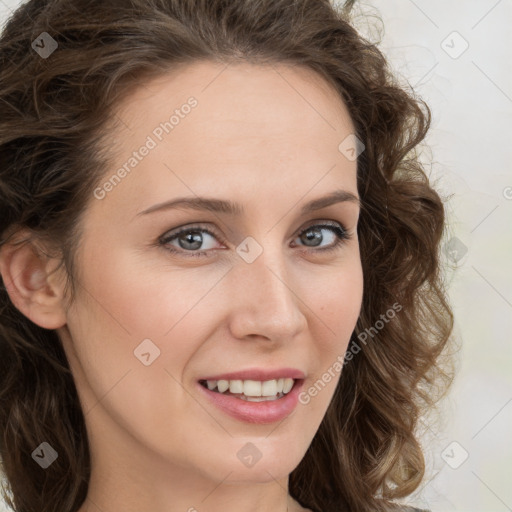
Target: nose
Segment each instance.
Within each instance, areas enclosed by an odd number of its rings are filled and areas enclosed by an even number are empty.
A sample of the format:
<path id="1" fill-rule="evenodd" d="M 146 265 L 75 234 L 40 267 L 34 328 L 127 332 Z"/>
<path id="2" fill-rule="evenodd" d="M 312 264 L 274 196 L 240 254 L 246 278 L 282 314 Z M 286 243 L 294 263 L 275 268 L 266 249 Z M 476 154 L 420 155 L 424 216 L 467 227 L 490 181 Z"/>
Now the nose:
<path id="1" fill-rule="evenodd" d="M 285 256 L 276 250 L 272 255 L 270 250 L 265 249 L 259 257 L 251 263 L 240 260 L 230 274 L 230 325 L 231 334 L 238 339 L 260 337 L 272 341 L 282 342 L 295 337 L 307 327 L 307 320 L 303 313 L 307 303 L 304 297 L 300 297 L 301 291 L 299 283 L 294 282 L 286 268 Z"/>

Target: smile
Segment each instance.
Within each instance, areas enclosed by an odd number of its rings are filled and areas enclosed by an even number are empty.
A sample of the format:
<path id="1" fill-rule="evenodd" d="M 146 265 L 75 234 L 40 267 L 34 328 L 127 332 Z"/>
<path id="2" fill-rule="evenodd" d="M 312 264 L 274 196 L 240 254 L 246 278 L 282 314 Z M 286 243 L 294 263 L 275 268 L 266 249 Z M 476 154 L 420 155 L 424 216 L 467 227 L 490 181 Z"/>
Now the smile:
<path id="1" fill-rule="evenodd" d="M 254 402 L 268 401 L 280 399 L 289 393 L 294 386 L 295 380 L 291 378 L 281 378 L 264 381 L 252 380 L 201 380 L 200 384 L 211 391 L 235 397 L 239 399 Z"/>
<path id="2" fill-rule="evenodd" d="M 197 382 L 197 389 L 205 401 L 205 406 L 211 406 L 239 421 L 256 424 L 267 424 L 283 420 L 292 413 L 299 403 L 298 396 L 304 384 L 304 379 L 300 378 L 285 377 L 276 379 L 257 381 L 259 380 L 221 379 L 202 379 Z"/>

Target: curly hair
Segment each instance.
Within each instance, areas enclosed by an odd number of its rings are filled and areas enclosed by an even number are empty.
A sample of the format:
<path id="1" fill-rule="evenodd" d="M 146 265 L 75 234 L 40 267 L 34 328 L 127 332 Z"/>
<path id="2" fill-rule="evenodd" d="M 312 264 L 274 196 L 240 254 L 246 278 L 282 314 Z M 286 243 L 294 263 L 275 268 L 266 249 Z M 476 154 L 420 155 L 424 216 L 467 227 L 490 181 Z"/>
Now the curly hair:
<path id="1" fill-rule="evenodd" d="M 0 39 L 0 249 L 24 227 L 31 235 L 18 243 L 44 239 L 54 247 L 74 293 L 76 278 L 73 256 L 81 237 L 79 223 L 94 189 L 107 171 L 108 149 L 104 143 L 114 107 L 145 80 L 162 75 L 179 65 L 204 60 L 217 62 L 286 63 L 311 69 L 333 86 L 345 103 L 364 149 L 357 159 L 357 185 L 362 205 L 358 228 L 364 283 L 362 308 L 347 351 L 356 355 L 346 363 L 328 410 L 301 463 L 290 473 L 289 492 L 299 503 L 316 511 L 332 512 L 344 509 L 354 512 L 392 510 L 396 499 L 406 497 L 418 487 L 424 476 L 425 465 L 417 430 L 423 412 L 431 409 L 452 383 L 453 375 L 440 363 L 451 338 L 453 319 L 442 276 L 440 245 L 446 223 L 443 201 L 431 185 L 417 151 L 429 128 L 432 115 L 426 103 L 398 83 L 377 45 L 364 38 L 353 26 L 353 0 L 337 7 L 327 0 L 29 0 L 12 14 Z M 76 512 L 86 498 L 91 467 L 85 423 L 72 374 L 58 335 L 31 322 L 12 303 L 4 285 L 0 290 L 0 457 L 5 478 L 4 499 L 16 512 Z M 43 438 L 60 454 L 49 470 L 42 473 L 30 455 Z M 50 56 L 38 55 L 32 43 L 46 31 L 59 46 Z M 399 303 L 400 312 L 367 341 L 368 335 L 391 305 Z"/>

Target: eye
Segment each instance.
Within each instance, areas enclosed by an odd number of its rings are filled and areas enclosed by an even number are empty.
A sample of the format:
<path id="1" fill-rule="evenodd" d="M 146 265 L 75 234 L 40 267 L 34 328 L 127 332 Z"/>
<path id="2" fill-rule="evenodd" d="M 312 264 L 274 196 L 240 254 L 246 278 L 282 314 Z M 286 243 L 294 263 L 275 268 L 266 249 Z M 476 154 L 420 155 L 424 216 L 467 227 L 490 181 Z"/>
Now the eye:
<path id="1" fill-rule="evenodd" d="M 180 254 L 186 257 L 211 257 L 213 248 L 210 242 L 210 247 L 204 247 L 206 233 L 206 241 L 210 238 L 220 240 L 221 243 L 225 243 L 220 236 L 209 229 L 199 225 L 195 226 L 182 228 L 177 231 L 172 231 L 165 234 L 160 238 L 158 244 L 165 247 L 170 253 Z M 300 232 L 297 238 L 306 243 L 306 247 L 311 247 L 313 252 L 327 252 L 341 247 L 345 241 L 350 239 L 351 235 L 347 231 L 343 225 L 339 223 L 326 223 L 309 226 Z M 331 233 L 329 237 L 333 241 L 325 247 L 320 246 L 326 237 L 321 233 L 326 231 Z M 204 250 L 198 251 L 201 247 Z"/>
<path id="2" fill-rule="evenodd" d="M 325 252 L 334 250 L 340 248 L 346 240 L 350 240 L 351 236 L 343 225 L 338 223 L 327 223 L 323 224 L 319 224 L 310 226 L 301 231 L 298 236 L 301 241 L 306 242 L 306 247 L 321 247 L 315 251 L 317 252 Z M 319 246 L 324 240 L 324 236 L 321 231 L 329 231 L 331 240 L 334 239 L 331 243 L 324 247 Z"/>
<path id="3" fill-rule="evenodd" d="M 176 232 L 171 232 L 161 238 L 159 243 L 172 253 L 183 253 L 185 257 L 191 257 L 210 256 L 210 254 L 205 251 L 196 251 L 204 244 L 204 233 L 206 233 L 207 237 L 216 238 L 221 238 L 210 230 L 201 226 L 193 226 L 195 227 L 182 228 Z M 178 244 L 178 248 L 169 244 L 176 240 Z M 206 247 L 207 249 L 211 249 L 211 247 Z"/>

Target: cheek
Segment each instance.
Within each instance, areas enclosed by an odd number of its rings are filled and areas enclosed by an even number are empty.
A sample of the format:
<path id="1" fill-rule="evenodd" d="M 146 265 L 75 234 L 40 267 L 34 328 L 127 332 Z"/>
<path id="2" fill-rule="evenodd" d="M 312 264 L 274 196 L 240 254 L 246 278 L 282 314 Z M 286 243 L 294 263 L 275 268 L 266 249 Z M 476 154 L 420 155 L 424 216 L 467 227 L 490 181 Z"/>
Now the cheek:
<path id="1" fill-rule="evenodd" d="M 363 291 L 363 275 L 359 260 L 355 260 L 354 266 L 346 267 L 339 272 L 332 272 L 329 278 L 324 280 L 320 292 L 308 295 L 308 303 L 316 305 L 312 308 L 311 321 L 311 334 L 313 341 L 312 370 L 303 390 L 300 400 L 302 404 L 308 407 L 313 417 L 322 418 L 333 395 L 343 369 L 344 356 L 360 313 Z"/>
<path id="2" fill-rule="evenodd" d="M 83 272 L 84 280 L 92 306 L 104 325 L 108 325 L 122 337 L 128 338 L 134 342 L 148 338 L 162 339 L 177 329 L 184 318 L 194 313 L 202 301 L 213 289 L 228 269 L 213 265 L 207 272 L 198 268 L 180 267 L 171 261 L 167 262 L 165 255 L 144 259 L 141 255 L 131 252 L 120 244 L 101 254 L 91 252 L 83 259 L 88 262 Z"/>
<path id="3" fill-rule="evenodd" d="M 71 310 L 68 325 L 79 362 L 79 379 L 83 382 L 85 411 L 107 392 L 110 399 L 116 396 L 123 402 L 123 396 L 132 396 L 134 403 L 154 404 L 162 389 L 168 389 L 173 400 L 179 400 L 182 393 L 176 381 L 182 381 L 184 368 L 210 333 L 209 329 L 215 324 L 217 295 L 222 287 L 215 288 L 228 269 L 213 265 L 207 273 L 199 268 L 177 268 L 160 257 L 156 263 L 142 261 L 140 256 L 121 249 L 122 245 L 112 241 L 111 246 L 101 251 L 90 244 L 83 248 L 80 283 L 77 299 Z M 106 247 L 106 238 L 97 247 Z M 154 415 L 154 409 L 146 412 Z"/>
<path id="4" fill-rule="evenodd" d="M 185 314 L 188 300 L 180 296 L 180 290 L 160 292 L 169 285 L 170 279 L 162 283 L 141 271 L 126 253 L 116 248 L 115 241 L 109 246 L 105 239 L 95 247 L 90 243 L 84 245 L 80 260 L 80 273 L 76 299 L 69 312 L 67 324 L 71 337 L 73 349 L 71 356 L 77 355 L 73 370 L 82 393 L 83 407 L 86 412 L 92 408 L 99 398 L 107 394 L 109 398 L 117 396 L 124 402 L 124 396 L 150 395 L 156 388 L 168 385 L 170 377 L 163 370 L 161 363 L 164 348 L 161 342 L 163 334 L 171 329 Z M 151 367 L 144 364 L 148 358 L 144 353 L 149 353 Z M 180 358 L 180 350 L 174 350 L 176 361 Z"/>
<path id="5" fill-rule="evenodd" d="M 333 271 L 324 278 L 322 286 L 319 286 L 315 294 L 309 293 L 308 300 L 312 305 L 312 316 L 316 319 L 319 326 L 323 331 L 325 335 L 316 339 L 322 346 L 322 352 L 324 356 L 328 354 L 333 355 L 333 350 L 339 352 L 340 347 L 344 351 L 355 326 L 360 313 L 363 291 L 363 278 L 361 265 L 356 260 L 355 264 L 343 268 L 339 271 Z"/>
<path id="6" fill-rule="evenodd" d="M 84 273 L 83 284 L 89 293 L 82 291 L 70 312 L 68 326 L 77 358 L 72 366 L 84 413 L 92 423 L 101 425 L 104 420 L 104 410 L 119 425 L 156 451 L 177 451 L 170 439 L 184 439 L 187 434 L 187 421 L 176 422 L 177 411 L 184 418 L 202 418 L 204 422 L 193 431 L 207 437 L 213 427 L 202 409 L 189 397 L 181 385 L 183 370 L 198 348 L 201 335 L 205 335 L 194 312 L 202 312 L 203 303 L 197 301 L 207 292 L 205 283 L 198 285 L 198 289 L 184 288 L 182 296 L 176 295 L 176 288 L 157 280 L 146 279 L 139 273 L 130 273 L 127 280 L 121 278 L 125 274 L 121 258 L 114 267 L 105 262 L 103 271 Z"/>

